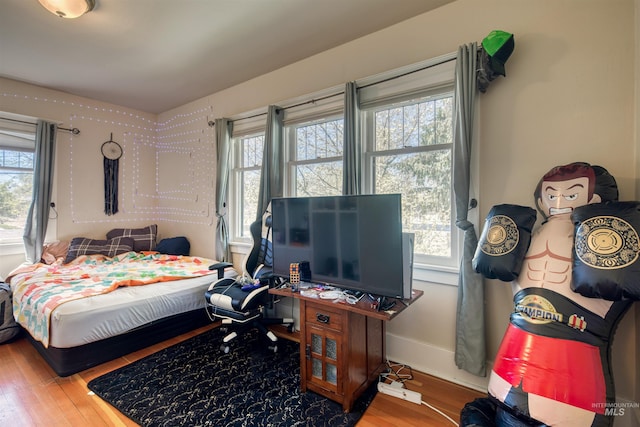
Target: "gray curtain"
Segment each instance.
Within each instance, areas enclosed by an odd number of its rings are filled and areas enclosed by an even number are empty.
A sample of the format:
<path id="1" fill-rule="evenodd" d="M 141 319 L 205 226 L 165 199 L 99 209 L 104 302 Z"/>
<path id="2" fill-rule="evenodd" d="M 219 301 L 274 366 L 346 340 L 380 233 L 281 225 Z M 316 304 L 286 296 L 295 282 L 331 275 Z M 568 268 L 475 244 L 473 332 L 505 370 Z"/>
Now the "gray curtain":
<path id="1" fill-rule="evenodd" d="M 456 326 L 455 362 L 458 367 L 478 376 L 486 376 L 486 363 L 484 293 L 482 277 L 474 271 L 471 264 L 477 245 L 477 236 L 474 226 L 467 218 L 469 206 L 470 164 L 475 101 L 477 92 L 476 67 L 477 59 L 477 46 L 475 42 L 458 48 L 455 77 L 454 160 L 453 170 L 454 174 L 453 181 L 457 213 L 456 222 L 457 227 L 464 231 L 464 243 L 459 275 Z"/>
<path id="2" fill-rule="evenodd" d="M 39 119 L 36 126 L 32 201 L 28 211 L 23 237 L 27 262 L 34 263 L 39 261 L 41 257 L 49 216 L 53 179 L 57 125 Z"/>
<path id="3" fill-rule="evenodd" d="M 216 229 L 216 260 L 230 262 L 231 256 L 229 245 L 229 235 L 227 223 L 227 212 L 228 188 L 230 164 L 230 150 L 231 138 L 233 127 L 233 122 L 225 118 L 215 119 L 217 161 L 216 184 L 216 216 L 217 220 Z"/>
<path id="4" fill-rule="evenodd" d="M 277 197 L 282 197 L 284 185 L 283 182 L 284 164 L 283 141 L 283 123 L 284 111 L 281 107 L 275 106 L 268 106 L 267 119 L 261 173 L 258 206 L 256 216 L 256 220 L 261 220 L 272 198 Z"/>
<path id="5" fill-rule="evenodd" d="M 361 154 L 362 151 L 360 133 L 360 110 L 357 86 L 355 82 L 347 82 L 345 89 L 344 122 L 343 161 L 343 195 L 358 195 L 362 193 L 361 181 L 362 177 Z"/>

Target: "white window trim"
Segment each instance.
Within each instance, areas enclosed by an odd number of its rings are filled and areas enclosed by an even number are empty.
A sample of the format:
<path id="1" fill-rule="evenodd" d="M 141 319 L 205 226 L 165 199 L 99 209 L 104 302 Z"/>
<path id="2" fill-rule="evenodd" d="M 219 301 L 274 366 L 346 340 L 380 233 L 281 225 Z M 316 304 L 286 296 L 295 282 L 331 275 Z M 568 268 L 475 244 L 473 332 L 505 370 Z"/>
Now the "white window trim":
<path id="1" fill-rule="evenodd" d="M 237 208 L 240 206 L 241 194 L 241 186 L 238 177 L 239 173 L 256 170 L 254 167 L 244 167 L 239 169 L 236 164 L 238 156 L 242 156 L 240 144 L 236 141 L 241 138 L 260 135 L 260 130 L 252 132 L 253 133 L 232 136 L 230 159 L 231 163 L 230 174 L 230 180 L 228 192 L 228 216 L 231 222 L 230 226 L 232 242 L 251 243 L 251 237 L 244 237 L 240 235 L 242 221 L 241 220 L 242 210 Z"/>
<path id="2" fill-rule="evenodd" d="M 371 158 L 376 156 L 371 145 L 373 139 L 368 137 L 367 130 L 371 128 L 372 113 L 364 110 L 374 110 L 378 107 L 388 106 L 395 102 L 400 103 L 415 98 L 443 92 L 441 88 L 446 88 L 446 92 L 451 92 L 455 74 L 455 55 L 453 53 L 357 81 L 359 86 L 363 87 L 360 91 L 360 99 L 363 116 L 361 133 L 366 146 L 363 154 L 366 191 L 373 192 L 373 182 L 371 166 Z M 459 260 L 461 256 L 463 247 L 463 234 L 455 225 L 455 201 L 452 193 L 452 216 L 451 227 L 452 237 L 451 258 L 448 264 L 436 264 L 437 257 L 426 257 L 414 263 L 413 280 L 418 281 L 457 286 L 459 273 Z"/>
<path id="3" fill-rule="evenodd" d="M 326 122 L 342 118 L 342 116 L 335 114 L 335 107 L 327 111 L 332 114 L 319 116 L 318 111 L 312 116 L 306 116 L 306 121 L 304 116 L 298 116 L 295 121 L 285 121 L 285 157 L 284 161 L 285 165 L 284 176 L 283 176 L 285 185 L 284 192 L 284 197 L 291 197 L 295 196 L 296 190 L 296 167 L 306 165 L 313 165 L 330 162 L 341 161 L 343 156 L 333 156 L 314 159 L 296 160 L 296 132 L 298 124 L 312 125 L 318 123 Z"/>
<path id="4" fill-rule="evenodd" d="M 0 112 L 0 127 L 9 131 L 28 134 L 35 137 L 35 127 L 37 122 L 37 118 L 5 112 Z M 13 255 L 24 254 L 24 245 L 22 237 L 0 240 L 0 255 Z M 34 144 L 26 144 L 23 142 L 17 142 L 6 145 L 6 149 L 13 149 L 17 151 L 34 152 L 35 150 Z"/>
<path id="5" fill-rule="evenodd" d="M 9 255 L 15 255 L 24 254 L 25 250 L 23 242 L 7 242 L 5 243 L 0 243 L 0 256 Z"/>
<path id="6" fill-rule="evenodd" d="M 358 80 L 357 85 L 361 88 L 359 93 L 362 110 L 374 105 L 387 103 L 392 100 L 403 100 L 426 90 L 433 90 L 443 86 L 450 86 L 454 78 L 456 52 L 448 54 Z M 275 104 L 287 109 L 285 116 L 285 126 L 299 122 L 308 121 L 314 118 L 329 118 L 331 111 L 338 114 L 343 108 L 344 85 L 328 89 Z M 459 266 L 447 266 L 415 262 L 413 276 L 414 281 L 425 282 L 445 285 L 458 286 Z M 471 167 L 471 180 L 470 197 L 478 198 L 478 176 L 479 174 L 477 148 L 472 152 Z M 463 234 L 455 225 L 455 211 L 453 214 L 452 233 L 457 244 L 455 258 L 460 259 L 463 248 Z M 243 254 L 251 249 L 251 241 L 234 239 L 231 243 L 232 251 Z M 247 123 L 237 127 L 234 122 L 234 137 L 245 129 L 260 130 L 264 131 L 264 116 L 254 120 L 262 122 L 262 126 L 252 127 Z M 477 209 L 470 211 L 469 219 L 478 230 L 479 219 Z M 257 110 L 232 119 L 235 120 L 260 115 Z M 291 168 L 288 163 L 285 169 L 285 183 L 291 181 L 286 175 L 291 173 Z M 229 199 L 231 211 L 237 208 L 236 201 Z M 476 120 L 473 133 L 477 136 L 478 126 Z M 284 191 L 292 191 L 289 187 Z M 363 152 L 363 159 L 367 155 Z M 455 209 L 455 200 L 452 205 Z"/>

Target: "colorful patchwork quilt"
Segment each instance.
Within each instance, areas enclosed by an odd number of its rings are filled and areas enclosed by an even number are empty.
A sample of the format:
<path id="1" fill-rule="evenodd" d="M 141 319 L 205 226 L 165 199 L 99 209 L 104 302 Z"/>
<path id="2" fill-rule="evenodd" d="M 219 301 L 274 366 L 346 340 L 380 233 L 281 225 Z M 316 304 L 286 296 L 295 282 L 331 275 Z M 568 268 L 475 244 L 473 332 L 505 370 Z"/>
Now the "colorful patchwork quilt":
<path id="1" fill-rule="evenodd" d="M 158 282 L 166 282 L 212 274 L 216 274 L 215 270 L 209 270 L 208 266 L 216 262 L 210 259 L 191 256 L 178 256 L 155 253 L 127 252 L 111 258 L 101 255 L 83 255 L 66 264 L 59 262 L 50 265 L 41 263 L 31 265 L 12 274 L 11 285 L 13 292 L 13 313 L 18 322 L 31 332 L 33 337 L 48 347 L 50 318 L 52 312 L 59 305 L 69 301 L 110 292 L 120 287 L 146 285 Z"/>

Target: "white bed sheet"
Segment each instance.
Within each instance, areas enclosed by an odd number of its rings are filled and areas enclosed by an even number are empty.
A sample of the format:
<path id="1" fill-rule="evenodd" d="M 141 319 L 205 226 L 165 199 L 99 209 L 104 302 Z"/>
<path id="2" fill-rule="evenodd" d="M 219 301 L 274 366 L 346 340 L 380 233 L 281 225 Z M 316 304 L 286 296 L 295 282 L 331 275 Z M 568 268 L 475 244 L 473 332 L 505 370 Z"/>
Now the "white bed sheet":
<path id="1" fill-rule="evenodd" d="M 211 275 L 175 281 L 154 283 L 150 285 L 123 287 L 109 293 L 75 300 L 64 303 L 54 310 L 51 317 L 49 346 L 60 348 L 69 348 L 97 341 L 127 332 L 151 322 L 162 318 L 198 309 L 205 309 L 205 292 L 211 283 L 218 279 L 215 274 Z M 236 277 L 235 270 L 227 269 L 224 277 Z"/>

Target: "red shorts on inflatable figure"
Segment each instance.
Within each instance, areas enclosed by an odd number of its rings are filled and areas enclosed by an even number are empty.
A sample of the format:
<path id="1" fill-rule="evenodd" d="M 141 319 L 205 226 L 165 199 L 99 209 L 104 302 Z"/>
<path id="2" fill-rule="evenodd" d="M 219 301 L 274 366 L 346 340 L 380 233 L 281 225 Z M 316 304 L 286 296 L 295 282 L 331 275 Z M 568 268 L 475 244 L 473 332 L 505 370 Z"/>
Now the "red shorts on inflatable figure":
<path id="1" fill-rule="evenodd" d="M 497 205 L 488 214 L 473 262 L 474 269 L 485 277 L 513 282 L 514 305 L 507 331 L 499 348 L 489 381 L 488 397 L 468 403 L 461 412 L 461 426 L 575 426 L 610 427 L 614 418 L 607 408 L 615 407 L 615 393 L 609 358 L 613 335 L 617 325 L 633 302 L 640 299 L 640 202 L 617 202 L 618 192 L 615 180 L 604 167 L 577 162 L 553 168 L 542 177 L 534 193 L 536 207 L 544 217 L 542 224 L 530 234 L 536 217 L 532 208 L 512 205 Z"/>

